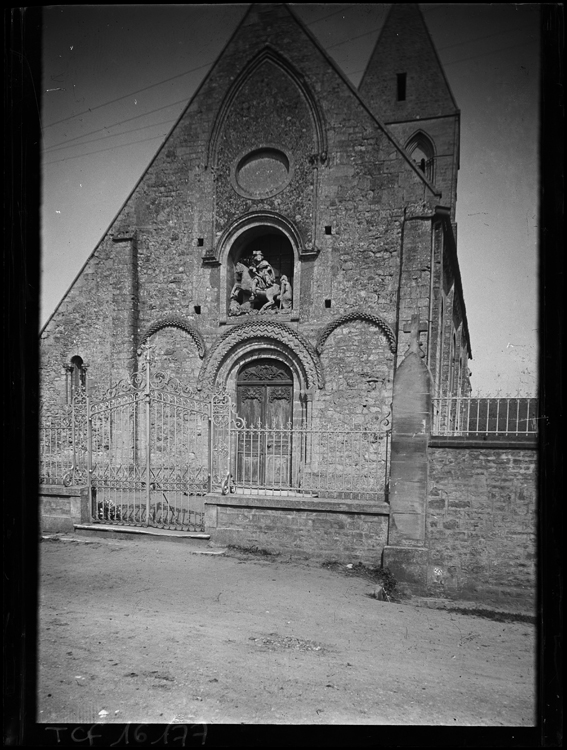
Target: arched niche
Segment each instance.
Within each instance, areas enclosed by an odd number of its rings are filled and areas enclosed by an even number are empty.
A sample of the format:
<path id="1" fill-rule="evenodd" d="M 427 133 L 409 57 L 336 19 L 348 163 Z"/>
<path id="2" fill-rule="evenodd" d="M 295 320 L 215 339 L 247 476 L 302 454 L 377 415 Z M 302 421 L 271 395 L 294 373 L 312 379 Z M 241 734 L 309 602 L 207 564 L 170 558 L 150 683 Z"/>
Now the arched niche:
<path id="1" fill-rule="evenodd" d="M 252 319 L 256 316 L 270 315 L 280 319 L 298 319 L 301 265 L 299 260 L 301 243 L 299 234 L 291 222 L 275 214 L 259 213 L 244 217 L 234 224 L 220 239 L 218 245 L 218 255 L 221 265 L 220 282 L 221 286 L 219 318 L 222 323 L 234 323 Z M 254 288 L 254 280 L 258 272 L 259 252 L 273 271 L 273 276 L 280 289 L 263 294 Z"/>

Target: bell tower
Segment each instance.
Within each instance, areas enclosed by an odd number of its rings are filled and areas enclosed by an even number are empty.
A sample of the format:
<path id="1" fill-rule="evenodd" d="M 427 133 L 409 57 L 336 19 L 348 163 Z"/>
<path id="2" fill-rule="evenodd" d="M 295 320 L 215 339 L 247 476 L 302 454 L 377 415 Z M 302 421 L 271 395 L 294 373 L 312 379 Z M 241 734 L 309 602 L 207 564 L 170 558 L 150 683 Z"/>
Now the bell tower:
<path id="1" fill-rule="evenodd" d="M 460 114 L 422 15 L 417 4 L 392 4 L 359 87 L 359 91 L 374 113 L 390 130 L 424 173 L 427 180 L 442 194 L 440 203 L 451 210 L 451 219 L 454 223 L 457 192 L 457 175 L 459 164 Z"/>

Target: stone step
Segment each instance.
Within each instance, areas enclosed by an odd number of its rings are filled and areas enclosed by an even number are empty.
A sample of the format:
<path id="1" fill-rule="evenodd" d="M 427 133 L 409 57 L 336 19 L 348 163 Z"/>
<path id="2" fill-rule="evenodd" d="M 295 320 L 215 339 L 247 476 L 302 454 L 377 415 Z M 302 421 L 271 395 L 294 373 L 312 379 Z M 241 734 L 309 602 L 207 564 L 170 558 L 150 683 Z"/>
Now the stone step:
<path id="1" fill-rule="evenodd" d="M 223 555 L 226 551 L 226 547 L 218 547 L 211 544 L 209 534 L 149 527 L 141 527 L 104 524 L 74 524 L 75 533 L 79 536 L 112 539 L 141 539 L 153 541 L 172 541 L 186 544 L 192 553 L 214 555 Z"/>

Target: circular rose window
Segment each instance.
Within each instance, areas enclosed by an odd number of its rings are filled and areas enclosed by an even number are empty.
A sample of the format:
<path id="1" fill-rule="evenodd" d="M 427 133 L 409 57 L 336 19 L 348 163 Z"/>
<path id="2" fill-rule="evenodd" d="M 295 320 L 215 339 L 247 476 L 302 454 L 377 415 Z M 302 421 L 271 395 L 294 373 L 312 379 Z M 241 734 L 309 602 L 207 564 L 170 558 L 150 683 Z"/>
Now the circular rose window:
<path id="1" fill-rule="evenodd" d="M 237 162 L 234 177 L 237 190 L 248 197 L 260 198 L 272 196 L 284 189 L 291 179 L 290 162 L 286 154 L 275 148 L 262 148 L 247 154 Z"/>

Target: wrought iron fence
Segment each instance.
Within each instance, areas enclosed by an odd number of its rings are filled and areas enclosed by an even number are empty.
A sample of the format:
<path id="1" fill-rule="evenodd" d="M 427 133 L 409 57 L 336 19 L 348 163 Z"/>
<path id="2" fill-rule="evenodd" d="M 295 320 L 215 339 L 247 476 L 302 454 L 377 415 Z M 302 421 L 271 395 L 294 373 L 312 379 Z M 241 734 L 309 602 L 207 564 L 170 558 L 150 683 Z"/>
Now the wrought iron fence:
<path id="1" fill-rule="evenodd" d="M 72 403 L 58 412 L 50 412 L 43 408 L 40 409 L 39 426 L 39 463 L 40 484 L 69 486 L 86 482 L 87 474 L 87 400 L 85 388 L 81 388 L 74 396 Z"/>
<path id="2" fill-rule="evenodd" d="M 41 413 L 40 418 L 39 451 L 40 455 L 40 484 L 61 485 L 66 484 L 71 474 L 74 463 L 74 446 L 71 413 L 65 412 L 61 414 L 51 414 Z"/>
<path id="3" fill-rule="evenodd" d="M 433 399 L 433 415 L 432 434 L 439 436 L 458 436 L 535 437 L 538 432 L 538 399 L 534 397 L 518 396 L 500 397 L 445 397 Z"/>
<path id="4" fill-rule="evenodd" d="M 297 426 L 291 423 L 271 426 L 249 425 L 239 418 L 232 420 L 229 439 L 231 457 L 230 492 L 282 495 L 299 495 L 343 499 L 377 500 L 386 496 L 389 455 L 389 417 L 372 427 L 356 425 L 322 424 Z"/>

